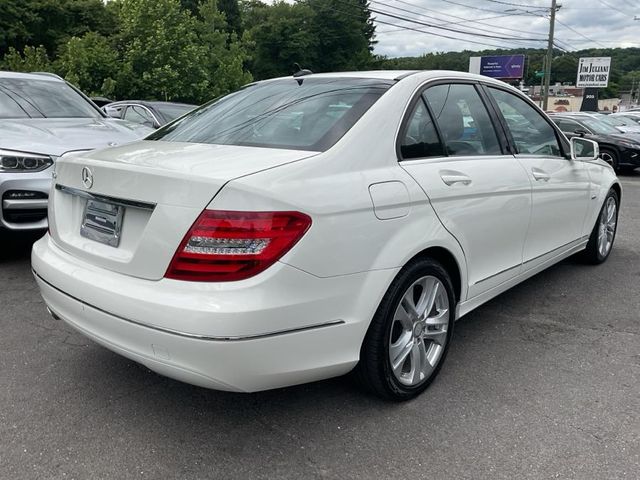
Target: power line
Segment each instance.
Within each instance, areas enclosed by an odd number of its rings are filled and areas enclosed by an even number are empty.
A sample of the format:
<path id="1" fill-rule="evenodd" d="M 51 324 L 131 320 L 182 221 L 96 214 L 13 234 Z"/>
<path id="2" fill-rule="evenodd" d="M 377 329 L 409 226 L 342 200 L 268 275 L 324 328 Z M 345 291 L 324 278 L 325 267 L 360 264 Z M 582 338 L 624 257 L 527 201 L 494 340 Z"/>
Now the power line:
<path id="1" fill-rule="evenodd" d="M 403 0 L 395 0 L 395 2 L 411 6 L 425 12 L 433 12 L 448 17 L 459 19 L 465 22 L 476 23 L 482 25 L 500 29 L 533 35 L 537 35 L 537 32 L 524 31 L 520 29 L 516 29 L 499 26 L 481 21 L 487 19 L 482 19 L 476 20 L 470 19 L 456 15 L 446 13 L 412 4 Z M 505 12 L 494 12 L 503 14 L 495 17 L 498 18 L 503 16 L 523 16 L 536 15 L 529 13 L 513 13 L 505 14 Z M 437 20 L 444 21 L 441 18 Z M 474 29 L 479 27 L 470 27 Z"/>
<path id="2" fill-rule="evenodd" d="M 494 13 L 504 13 L 504 11 L 492 10 L 465 4 L 461 3 L 451 0 L 443 0 L 441 1 L 455 5 L 460 6 L 471 9 L 480 11 L 484 11 Z M 527 11 L 525 12 L 531 14 L 535 15 L 535 13 Z M 542 7 L 532 7 L 540 9 Z"/>
<path id="3" fill-rule="evenodd" d="M 556 22 L 561 25 L 575 33 L 576 33 L 587 40 L 593 43 L 598 44 L 606 49 L 607 47 L 599 42 L 588 37 L 579 31 L 568 25 L 562 22 L 556 18 Z"/>
<path id="4" fill-rule="evenodd" d="M 514 37 L 516 36 L 508 37 L 504 36 L 502 37 L 498 37 L 494 35 L 490 35 L 480 34 L 472 31 L 464 30 L 466 31 L 461 30 L 449 29 L 461 33 L 472 35 L 484 36 L 489 38 L 506 39 L 520 39 L 529 41 L 533 40 L 520 37 Z M 370 0 L 370 3 L 378 4 L 404 12 L 410 13 L 419 17 L 426 17 L 426 15 L 407 9 L 391 5 L 385 4 L 376 0 Z M 463 18 L 462 22 L 449 22 L 438 24 L 436 24 L 434 28 L 439 28 L 448 29 L 443 25 L 456 25 L 463 22 L 468 20 L 464 19 Z M 469 27 L 475 30 L 479 31 L 496 33 L 495 30 L 484 29 L 479 27 Z M 373 12 L 379 13 L 374 10 L 369 9 Z M 543 41 L 543 39 L 535 39 L 538 40 Z M 442 21 L 440 18 L 436 20 Z"/>
<path id="5" fill-rule="evenodd" d="M 470 22 L 483 24 L 479 20 L 485 20 L 515 16 L 518 16 L 518 14 L 505 14 L 501 15 L 486 17 L 476 21 L 466 19 L 454 22 L 449 21 L 445 21 L 441 19 L 435 19 L 444 23 L 442 24 L 451 25 L 457 25 Z M 400 31 L 403 29 L 391 29 L 389 30 L 377 31 L 377 33 L 387 33 Z M 511 30 L 521 33 L 526 33 L 535 34 L 535 32 L 525 32 L 520 30 L 514 29 L 506 29 Z M 470 26 L 469 28 L 475 29 L 476 28 L 483 31 L 495 31 L 493 30 L 489 30 L 481 29 L 477 27 Z M 419 14 L 423 17 L 425 17 L 428 15 Z M 393 8 L 391 5 L 387 5 L 388 7 Z M 442 15 L 451 16 L 443 13 Z M 495 26 L 497 28 L 501 28 L 503 27 Z M 486 24 L 492 26 L 491 24 Z"/>
<path id="6" fill-rule="evenodd" d="M 501 44 L 489 43 L 490 42 L 472 40 L 439 33 L 432 32 L 412 27 L 407 25 L 403 25 L 382 20 L 374 19 L 375 22 L 381 24 L 421 33 L 438 37 L 461 41 L 468 43 L 492 47 L 500 49 L 508 49 L 506 50 L 517 48 L 512 45 L 510 46 Z M 338 9 L 337 12 L 356 18 L 361 18 L 358 15 Z M 347 6 L 354 7 L 352 4 L 346 4 Z"/>
<path id="7" fill-rule="evenodd" d="M 603 0 L 598 0 L 601 4 L 609 8 L 625 15 L 629 16 L 629 14 L 609 4 Z"/>
<path id="8" fill-rule="evenodd" d="M 519 7 L 534 8 L 544 8 L 546 9 L 548 7 L 538 7 L 528 4 L 521 4 L 513 3 L 497 0 L 485 0 L 494 3 L 503 5 Z"/>
<path id="9" fill-rule="evenodd" d="M 399 20 L 414 23 L 428 27 L 452 32 L 465 35 L 470 35 L 493 39 L 504 40 L 538 41 L 543 41 L 545 40 L 540 38 L 510 37 L 486 34 L 475 32 L 471 32 L 424 22 L 383 11 L 372 8 L 368 8 L 371 12 L 375 13 Z"/>

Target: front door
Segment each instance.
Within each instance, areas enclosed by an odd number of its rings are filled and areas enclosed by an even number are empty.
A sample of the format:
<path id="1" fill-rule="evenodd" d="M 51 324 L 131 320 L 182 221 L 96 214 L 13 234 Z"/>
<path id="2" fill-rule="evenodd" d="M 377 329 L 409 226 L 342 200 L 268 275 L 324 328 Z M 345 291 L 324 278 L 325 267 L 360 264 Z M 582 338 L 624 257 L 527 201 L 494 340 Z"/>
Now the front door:
<path id="1" fill-rule="evenodd" d="M 589 203 L 590 187 L 589 176 L 583 162 L 573 161 L 565 155 L 565 150 L 560 142 L 559 135 L 548 120 L 533 106 L 515 94 L 499 88 L 489 87 L 488 91 L 503 116 L 516 151 L 515 155 L 526 170 L 532 185 L 532 200 L 533 204 L 531 220 L 523 255 L 525 269 L 535 267 L 581 241 L 583 227 Z"/>

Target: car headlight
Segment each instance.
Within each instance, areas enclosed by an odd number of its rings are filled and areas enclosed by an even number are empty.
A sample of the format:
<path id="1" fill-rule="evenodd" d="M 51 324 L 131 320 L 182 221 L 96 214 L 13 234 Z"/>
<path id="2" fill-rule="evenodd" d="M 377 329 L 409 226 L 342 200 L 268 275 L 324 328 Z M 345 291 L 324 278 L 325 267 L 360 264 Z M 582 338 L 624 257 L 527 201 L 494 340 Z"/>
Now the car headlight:
<path id="1" fill-rule="evenodd" d="M 5 150 L 0 149 L 0 173 L 12 173 L 35 172 L 43 170 L 47 168 L 53 164 L 53 159 L 49 156 L 30 153 Z"/>

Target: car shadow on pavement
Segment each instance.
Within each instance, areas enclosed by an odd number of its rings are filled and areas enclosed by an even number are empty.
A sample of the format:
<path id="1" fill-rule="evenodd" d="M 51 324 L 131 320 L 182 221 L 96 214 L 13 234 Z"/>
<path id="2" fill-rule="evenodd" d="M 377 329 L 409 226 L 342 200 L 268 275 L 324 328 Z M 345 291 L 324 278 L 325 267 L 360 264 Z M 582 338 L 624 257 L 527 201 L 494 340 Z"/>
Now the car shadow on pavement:
<path id="1" fill-rule="evenodd" d="M 25 232 L 19 232 L 5 231 L 0 229 L 0 263 L 20 261 L 30 257 L 32 245 L 44 235 L 45 231 L 41 230 Z"/>

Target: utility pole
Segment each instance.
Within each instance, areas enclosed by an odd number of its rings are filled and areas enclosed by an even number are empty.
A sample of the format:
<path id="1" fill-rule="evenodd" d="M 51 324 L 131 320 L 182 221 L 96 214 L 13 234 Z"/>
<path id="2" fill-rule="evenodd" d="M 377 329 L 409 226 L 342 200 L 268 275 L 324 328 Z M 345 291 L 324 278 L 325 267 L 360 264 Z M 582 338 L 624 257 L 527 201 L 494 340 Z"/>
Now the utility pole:
<path id="1" fill-rule="evenodd" d="M 556 4 L 556 0 L 552 0 L 552 3 L 550 13 L 550 23 L 546 61 L 544 79 L 543 106 L 543 110 L 548 110 L 548 101 L 550 82 L 551 68 L 553 57 L 554 38 L 555 20 L 556 11 L 558 8 Z"/>

